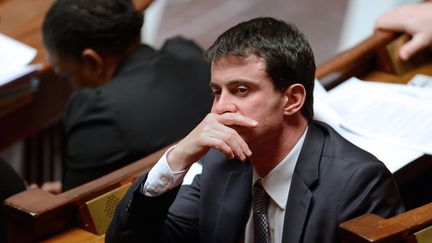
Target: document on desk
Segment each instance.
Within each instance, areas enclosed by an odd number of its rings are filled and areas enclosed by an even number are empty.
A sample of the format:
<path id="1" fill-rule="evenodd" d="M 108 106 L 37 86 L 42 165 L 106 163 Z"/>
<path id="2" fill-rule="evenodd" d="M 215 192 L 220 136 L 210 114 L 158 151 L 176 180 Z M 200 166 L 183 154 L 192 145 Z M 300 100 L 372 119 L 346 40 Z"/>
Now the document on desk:
<path id="1" fill-rule="evenodd" d="M 9 37 L 0 33 L 0 72 L 0 86 L 4 85 L 14 80 L 19 77 L 34 71 L 37 66 L 27 66 L 35 57 L 37 53 L 36 49 L 24 44 Z"/>
<path id="2" fill-rule="evenodd" d="M 385 164 L 389 170 L 393 173 L 423 155 L 424 151 L 405 146 L 405 143 L 396 143 L 390 139 L 384 139 L 368 132 L 369 123 L 383 122 L 382 119 L 389 119 L 393 122 L 396 122 L 397 117 L 392 118 L 387 116 L 382 116 L 383 112 L 376 111 L 376 99 L 372 93 L 378 93 L 378 90 L 372 91 L 367 89 L 362 90 L 357 87 L 351 87 L 350 82 L 363 82 L 356 80 L 349 80 L 348 83 L 334 89 L 328 92 L 323 89 L 321 85 L 316 83 L 314 93 L 315 98 L 314 103 L 315 119 L 323 121 L 330 125 L 344 137 L 351 142 L 361 148 L 373 154 Z M 353 129 L 351 119 L 356 119 L 355 116 L 362 118 L 361 122 L 356 120 L 356 125 Z M 370 116 L 368 110 L 371 106 L 376 112 L 374 117 Z M 400 116 L 405 111 L 398 111 Z M 391 127 L 383 125 L 386 129 Z M 367 109 L 366 113 L 363 109 Z M 360 127 L 357 123 L 360 123 Z"/>
<path id="3" fill-rule="evenodd" d="M 432 88 L 432 76 L 430 76 L 422 74 L 417 74 L 406 84 L 413 86 L 415 86 L 425 88 Z"/>
<path id="4" fill-rule="evenodd" d="M 394 84 L 374 82 L 364 82 L 354 78 L 345 82 L 329 92 L 330 100 L 330 104 L 342 118 L 340 125 L 346 129 L 364 136 L 378 139 L 387 143 L 397 144 L 402 146 L 411 148 L 428 154 L 432 154 L 432 90 L 399 84 Z"/>

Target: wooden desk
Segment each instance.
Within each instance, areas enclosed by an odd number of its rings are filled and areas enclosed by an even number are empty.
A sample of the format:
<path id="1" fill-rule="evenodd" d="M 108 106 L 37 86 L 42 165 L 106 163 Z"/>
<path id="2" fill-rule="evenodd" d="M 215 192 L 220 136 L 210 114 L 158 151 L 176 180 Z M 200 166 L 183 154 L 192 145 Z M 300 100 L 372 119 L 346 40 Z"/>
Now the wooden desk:
<path id="1" fill-rule="evenodd" d="M 346 51 L 342 52 L 320 65 L 317 69 L 316 76 L 328 90 L 332 88 L 353 76 L 363 80 L 399 83 L 407 83 L 415 74 L 420 73 L 428 75 L 432 75 L 432 61 L 420 66 L 414 68 L 402 75 L 398 75 L 382 71 L 379 68 L 385 64 L 380 63 L 377 57 L 379 48 L 382 48 L 397 37 L 397 34 L 382 31 L 381 30 L 363 41 L 358 45 Z"/>
<path id="2" fill-rule="evenodd" d="M 44 16 L 48 8 L 52 4 L 53 0 L 5 0 L 4 2 L 0 2 L 0 32 L 18 40 L 37 49 L 38 53 L 33 63 L 39 63 L 44 62 L 44 58 L 41 31 L 41 27 Z"/>
<path id="3" fill-rule="evenodd" d="M 45 67 L 39 74 L 41 82 L 39 89 L 33 97 L 32 101 L 25 106 L 21 106 L 8 113 L 0 118 L 0 134 L 2 134 L 0 141 L 0 150 L 13 143 L 26 138 L 48 127 L 58 121 L 62 115 L 65 104 L 72 90 L 67 82 L 60 82 L 57 78 L 51 71 L 46 62 Z M 33 63 L 44 63 L 44 56 L 40 28 L 46 11 L 54 0 L 6 0 L 0 4 L 0 32 L 5 34 L 37 49 L 38 53 Z"/>

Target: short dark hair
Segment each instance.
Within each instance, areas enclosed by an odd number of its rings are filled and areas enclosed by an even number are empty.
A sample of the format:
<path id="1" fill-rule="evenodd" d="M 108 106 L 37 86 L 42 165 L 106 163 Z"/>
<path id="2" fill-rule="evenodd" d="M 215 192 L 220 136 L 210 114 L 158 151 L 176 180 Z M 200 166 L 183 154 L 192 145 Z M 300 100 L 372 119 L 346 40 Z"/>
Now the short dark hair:
<path id="1" fill-rule="evenodd" d="M 124 50 L 140 36 L 140 32 L 143 22 L 143 14 L 136 11 L 131 0 L 56 0 L 47 12 L 43 25 L 43 38 L 44 44 L 49 51 L 78 57 L 85 48 L 92 48 L 96 50 L 107 50 L 120 51 Z"/>
<path id="2" fill-rule="evenodd" d="M 251 54 L 257 55 L 265 60 L 266 64 L 266 71 L 270 76 L 276 89 L 283 91 L 293 84 L 298 83 L 302 84 L 306 90 L 306 99 L 301 111 L 304 116 L 310 121 L 313 117 L 313 92 L 315 73 L 315 64 L 313 52 L 308 42 L 303 34 L 299 31 L 295 25 L 283 21 L 268 17 L 262 17 L 240 23 L 224 32 L 209 48 L 204 54 L 204 58 L 209 62 L 223 56 L 247 56 Z"/>

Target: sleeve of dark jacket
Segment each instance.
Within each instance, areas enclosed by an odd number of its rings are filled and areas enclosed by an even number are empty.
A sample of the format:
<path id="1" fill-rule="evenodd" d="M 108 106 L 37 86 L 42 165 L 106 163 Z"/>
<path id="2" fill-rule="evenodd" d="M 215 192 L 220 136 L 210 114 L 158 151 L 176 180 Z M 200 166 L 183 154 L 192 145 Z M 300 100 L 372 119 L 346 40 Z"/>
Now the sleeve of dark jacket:
<path id="1" fill-rule="evenodd" d="M 141 188 L 147 177 L 145 174 L 141 179 L 130 188 L 120 203 L 107 232 L 105 240 L 109 243 L 132 242 L 197 242 L 198 238 L 198 218 L 199 196 L 199 176 L 197 176 L 191 185 L 178 187 L 159 196 L 155 197 L 147 197 L 141 192 Z"/>

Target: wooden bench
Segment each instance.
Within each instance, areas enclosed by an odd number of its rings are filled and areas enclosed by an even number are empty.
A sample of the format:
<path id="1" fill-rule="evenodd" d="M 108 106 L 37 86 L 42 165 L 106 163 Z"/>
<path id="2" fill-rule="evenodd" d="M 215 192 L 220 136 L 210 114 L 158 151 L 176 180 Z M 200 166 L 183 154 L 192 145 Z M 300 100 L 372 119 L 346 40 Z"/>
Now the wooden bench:
<path id="1" fill-rule="evenodd" d="M 8 242 L 13 243 L 22 243 L 46 240 L 49 242 L 71 242 L 69 238 L 75 238 L 82 241 L 81 237 L 92 239 L 103 239 L 103 237 L 94 233 L 87 233 L 84 229 L 92 231 L 90 226 L 94 223 L 90 218 L 79 215 L 79 209 L 83 207 L 90 200 L 131 182 L 138 176 L 150 169 L 161 156 L 165 152 L 165 148 L 109 174 L 73 189 L 57 195 L 38 189 L 34 189 L 22 192 L 11 197 L 6 200 L 4 205 L 7 211 L 9 228 Z"/>

